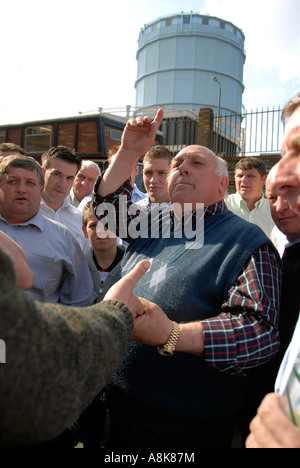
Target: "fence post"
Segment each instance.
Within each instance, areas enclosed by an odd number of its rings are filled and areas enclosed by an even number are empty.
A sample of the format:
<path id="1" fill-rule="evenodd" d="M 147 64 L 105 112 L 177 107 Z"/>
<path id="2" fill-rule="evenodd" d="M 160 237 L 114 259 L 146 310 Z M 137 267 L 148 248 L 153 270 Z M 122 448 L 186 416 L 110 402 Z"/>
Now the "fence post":
<path id="1" fill-rule="evenodd" d="M 199 113 L 197 133 L 197 144 L 208 148 L 213 150 L 213 113 L 212 109 L 208 108 L 202 108 Z"/>

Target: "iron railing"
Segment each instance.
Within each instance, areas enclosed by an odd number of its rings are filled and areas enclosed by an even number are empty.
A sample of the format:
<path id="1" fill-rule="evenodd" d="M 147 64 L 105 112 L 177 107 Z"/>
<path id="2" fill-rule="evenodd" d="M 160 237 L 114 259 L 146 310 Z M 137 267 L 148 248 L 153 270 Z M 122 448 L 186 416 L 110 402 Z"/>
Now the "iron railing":
<path id="1" fill-rule="evenodd" d="M 246 156 L 266 154 L 275 154 L 281 152 L 281 145 L 284 127 L 281 118 L 282 109 L 273 107 L 273 109 L 244 111 L 242 114 L 222 114 L 213 116 L 212 141 L 212 148 L 215 153 L 228 157 L 235 156 Z M 198 115 L 196 111 L 192 110 L 165 109 L 165 116 L 161 128 L 163 135 L 163 144 L 168 146 L 175 152 L 180 150 L 185 146 L 197 143 L 197 137 Z M 148 114 L 154 116 L 157 110 L 157 106 L 153 107 L 137 108 L 127 106 L 126 108 L 98 109 L 99 112 L 108 111 L 119 114 L 123 114 L 128 118 L 131 116 Z"/>
<path id="2" fill-rule="evenodd" d="M 281 115 L 282 109 L 276 109 L 259 110 L 238 114 L 222 115 L 214 117 L 214 126 L 213 149 L 217 154 L 222 154 L 226 156 L 248 156 L 252 155 L 280 153 L 283 132 L 284 128 L 281 119 Z"/>

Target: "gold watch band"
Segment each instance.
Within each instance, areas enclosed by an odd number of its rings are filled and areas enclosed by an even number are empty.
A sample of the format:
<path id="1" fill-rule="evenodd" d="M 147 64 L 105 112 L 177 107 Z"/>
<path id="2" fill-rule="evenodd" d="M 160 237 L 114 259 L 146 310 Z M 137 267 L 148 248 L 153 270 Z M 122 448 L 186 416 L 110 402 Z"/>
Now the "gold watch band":
<path id="1" fill-rule="evenodd" d="M 172 324 L 172 330 L 170 335 L 167 341 L 164 345 L 160 346 L 157 348 L 159 353 L 160 354 L 164 356 L 172 356 L 174 353 L 179 336 L 180 332 L 180 325 L 177 323 L 173 321 Z"/>

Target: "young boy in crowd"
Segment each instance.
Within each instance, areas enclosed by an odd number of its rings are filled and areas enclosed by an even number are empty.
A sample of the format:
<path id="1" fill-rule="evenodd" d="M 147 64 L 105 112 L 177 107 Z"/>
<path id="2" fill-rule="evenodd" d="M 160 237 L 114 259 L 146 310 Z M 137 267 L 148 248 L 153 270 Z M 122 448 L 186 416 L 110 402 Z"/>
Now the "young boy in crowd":
<path id="1" fill-rule="evenodd" d="M 92 204 L 90 200 L 86 205 L 83 211 L 83 227 L 82 227 L 85 237 L 89 239 L 91 247 L 86 254 L 87 263 L 88 262 L 94 285 L 94 289 L 97 294 L 96 302 L 102 301 L 108 289 L 112 286 L 113 280 L 120 268 L 120 263 L 127 248 L 123 245 L 117 245 L 117 237 L 111 234 L 104 237 L 98 237 L 96 229 L 99 222 L 92 209 Z"/>

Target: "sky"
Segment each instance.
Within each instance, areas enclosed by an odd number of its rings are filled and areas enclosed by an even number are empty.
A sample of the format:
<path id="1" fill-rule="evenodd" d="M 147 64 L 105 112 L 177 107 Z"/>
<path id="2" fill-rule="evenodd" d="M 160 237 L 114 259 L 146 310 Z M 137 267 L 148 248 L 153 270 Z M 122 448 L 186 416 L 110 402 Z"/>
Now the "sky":
<path id="1" fill-rule="evenodd" d="M 0 124 L 4 124 L 75 115 L 81 112 L 97 111 L 98 107 L 109 109 L 130 105 L 135 106 L 135 83 L 137 71 L 136 51 L 140 29 L 147 23 L 162 16 L 185 11 L 211 15 L 230 21 L 243 31 L 246 37 L 245 44 L 246 60 L 244 68 L 244 84 L 243 105 L 248 111 L 252 110 L 282 107 L 290 98 L 300 90 L 300 0 L 152 0 L 148 2 L 141 0 L 0 0 L 1 29 L 0 94 Z"/>

